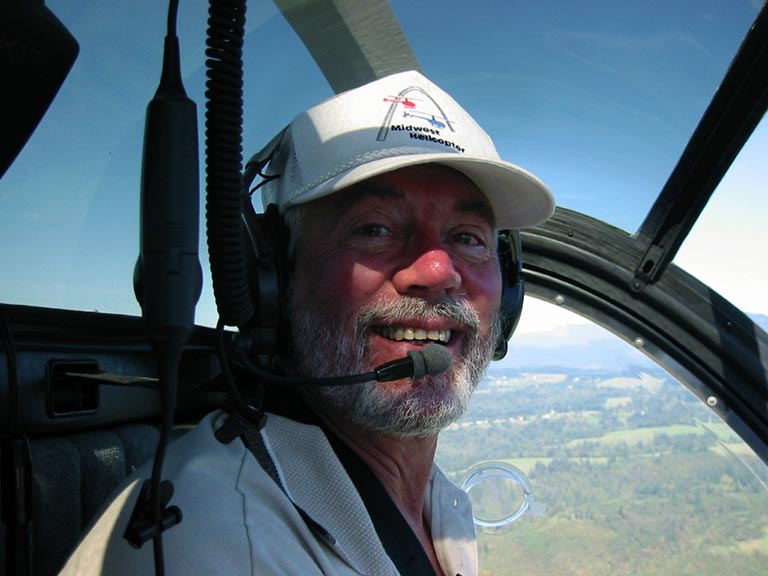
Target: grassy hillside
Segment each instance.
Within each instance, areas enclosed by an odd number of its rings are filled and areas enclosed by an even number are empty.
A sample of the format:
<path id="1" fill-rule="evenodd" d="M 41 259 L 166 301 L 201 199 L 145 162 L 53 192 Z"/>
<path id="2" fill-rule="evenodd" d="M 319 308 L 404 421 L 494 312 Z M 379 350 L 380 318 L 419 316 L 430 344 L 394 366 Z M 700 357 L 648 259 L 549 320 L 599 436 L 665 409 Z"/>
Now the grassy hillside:
<path id="1" fill-rule="evenodd" d="M 530 483 L 535 504 L 531 512 L 499 533 L 479 533 L 482 574 L 593 575 L 768 575 L 768 476 L 765 465 L 700 401 L 677 384 L 645 375 L 577 374 L 555 376 L 519 375 L 486 381 L 469 416 L 442 434 L 438 455 L 441 466 L 459 484 L 469 468 L 483 461 L 505 461 L 524 472 Z M 524 494 L 517 484 L 495 479 L 482 484 L 470 492 L 477 515 L 490 520 L 504 517 L 519 505 Z"/>

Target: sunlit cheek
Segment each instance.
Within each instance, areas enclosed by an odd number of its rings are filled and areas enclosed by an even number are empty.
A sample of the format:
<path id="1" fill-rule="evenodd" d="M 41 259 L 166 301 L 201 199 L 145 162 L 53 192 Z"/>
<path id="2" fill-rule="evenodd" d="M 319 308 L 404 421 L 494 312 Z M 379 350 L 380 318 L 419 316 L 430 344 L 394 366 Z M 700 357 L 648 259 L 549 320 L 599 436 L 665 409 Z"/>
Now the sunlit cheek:
<path id="1" fill-rule="evenodd" d="M 501 279 L 497 273 L 484 291 L 485 296 L 481 300 L 477 308 L 478 314 L 480 315 L 485 332 L 484 337 L 490 329 L 491 330 L 492 323 L 496 321 L 500 310 L 502 293 L 502 286 Z"/>
<path id="2" fill-rule="evenodd" d="M 386 274 L 370 266 L 360 263 L 355 263 L 351 268 L 350 282 L 345 285 L 338 286 L 333 298 L 339 308 L 337 317 L 344 318 L 345 328 L 349 333 L 355 330 L 358 314 L 361 309 L 375 302 L 391 297 L 387 292 Z M 391 359 L 383 357 L 383 353 L 376 344 L 376 340 L 380 338 L 367 327 L 360 327 L 361 332 L 357 336 L 363 339 L 366 347 L 368 361 L 372 366 L 376 366 Z"/>
<path id="3" fill-rule="evenodd" d="M 369 301 L 381 296 L 382 289 L 386 284 L 389 276 L 382 266 L 378 267 L 367 263 L 356 262 L 350 267 L 351 275 L 350 285 L 346 287 L 346 291 L 358 301 Z"/>

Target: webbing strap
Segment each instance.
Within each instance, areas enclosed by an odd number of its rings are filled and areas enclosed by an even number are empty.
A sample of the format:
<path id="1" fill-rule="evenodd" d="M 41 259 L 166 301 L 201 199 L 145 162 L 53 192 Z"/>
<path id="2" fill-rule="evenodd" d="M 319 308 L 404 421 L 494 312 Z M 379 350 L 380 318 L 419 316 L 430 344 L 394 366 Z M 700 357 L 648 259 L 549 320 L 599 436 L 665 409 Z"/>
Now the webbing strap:
<path id="1" fill-rule="evenodd" d="M 249 426 L 242 432 L 241 437 L 245 445 L 254 456 L 260 465 L 264 470 L 287 496 L 286 490 L 280 478 L 275 464 L 266 448 L 266 446 L 259 430 L 252 426 Z"/>
<path id="2" fill-rule="evenodd" d="M 280 478 L 275 464 L 267 449 L 263 438 L 258 428 L 254 425 L 250 423 L 245 423 L 240 436 L 244 444 L 254 456 L 261 467 L 272 479 L 291 502 L 308 527 L 319 537 L 330 546 L 335 546 L 337 542 L 334 536 L 314 519 L 292 500 Z"/>

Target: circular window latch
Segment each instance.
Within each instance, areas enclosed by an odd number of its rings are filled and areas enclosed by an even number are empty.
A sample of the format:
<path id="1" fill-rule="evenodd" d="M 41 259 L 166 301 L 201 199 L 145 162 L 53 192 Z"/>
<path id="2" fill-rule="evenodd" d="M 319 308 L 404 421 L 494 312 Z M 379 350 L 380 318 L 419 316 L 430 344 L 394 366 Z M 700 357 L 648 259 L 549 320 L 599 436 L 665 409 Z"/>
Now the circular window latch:
<path id="1" fill-rule="evenodd" d="M 469 469 L 460 486 L 468 495 L 472 503 L 474 524 L 480 530 L 487 533 L 501 533 L 531 510 L 535 503 L 532 494 L 531 486 L 525 474 L 518 468 L 508 463 L 492 461 L 476 465 Z"/>

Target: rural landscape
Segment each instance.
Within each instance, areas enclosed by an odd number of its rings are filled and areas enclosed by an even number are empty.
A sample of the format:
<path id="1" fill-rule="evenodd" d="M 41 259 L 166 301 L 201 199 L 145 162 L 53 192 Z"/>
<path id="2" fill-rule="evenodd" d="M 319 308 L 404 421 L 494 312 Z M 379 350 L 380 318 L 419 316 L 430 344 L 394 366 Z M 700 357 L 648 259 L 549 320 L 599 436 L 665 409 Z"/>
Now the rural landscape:
<path id="1" fill-rule="evenodd" d="M 530 485 L 530 508 L 521 518 L 500 529 L 478 529 L 481 574 L 593 575 L 744 575 L 765 576 L 768 572 L 768 468 L 714 411 L 662 369 L 643 358 L 619 358 L 604 346 L 600 354 L 610 362 L 592 362 L 582 355 L 584 369 L 552 355 L 550 364 L 533 369 L 522 361 L 519 369 L 492 367 L 476 393 L 469 414 L 441 435 L 437 461 L 448 476 L 460 485 L 472 467 L 484 462 L 500 462 L 525 476 Z M 476 517 L 489 521 L 507 517 L 521 505 L 524 495 L 521 485 L 498 477 L 479 483 L 470 492 Z"/>

